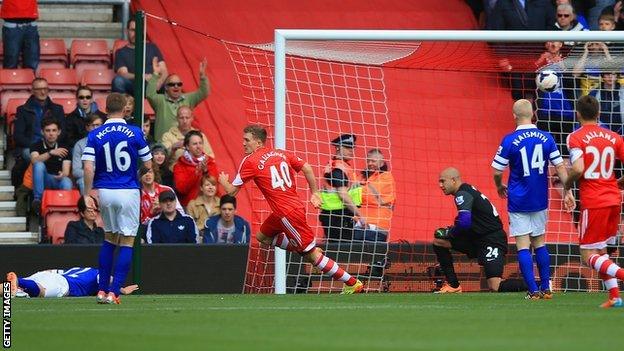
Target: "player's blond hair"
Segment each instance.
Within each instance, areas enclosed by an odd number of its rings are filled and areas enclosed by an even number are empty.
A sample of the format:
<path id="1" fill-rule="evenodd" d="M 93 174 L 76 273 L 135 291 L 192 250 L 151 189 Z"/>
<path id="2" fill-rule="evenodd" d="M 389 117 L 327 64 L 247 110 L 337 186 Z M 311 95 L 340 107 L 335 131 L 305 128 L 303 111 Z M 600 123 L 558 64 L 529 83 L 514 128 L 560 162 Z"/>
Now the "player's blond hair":
<path id="1" fill-rule="evenodd" d="M 516 101 L 513 105 L 512 111 L 515 118 L 520 119 L 531 119 L 533 116 L 533 108 L 531 102 L 525 99 L 521 99 Z"/>

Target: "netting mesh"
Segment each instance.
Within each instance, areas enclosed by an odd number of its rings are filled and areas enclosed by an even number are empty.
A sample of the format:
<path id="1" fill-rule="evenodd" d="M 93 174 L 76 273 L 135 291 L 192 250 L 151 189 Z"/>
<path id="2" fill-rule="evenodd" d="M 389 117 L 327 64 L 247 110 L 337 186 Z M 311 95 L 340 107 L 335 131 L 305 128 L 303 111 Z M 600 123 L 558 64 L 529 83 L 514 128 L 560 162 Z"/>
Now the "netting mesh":
<path id="1" fill-rule="evenodd" d="M 328 254 L 353 273 L 365 277 L 371 291 L 430 291 L 440 284 L 441 275 L 427 240 L 429 231 L 452 221 L 453 208 L 437 201 L 445 201 L 436 192 L 434 176 L 447 165 L 458 165 L 469 177 L 469 181 L 487 194 L 501 210 L 507 204 L 493 196 L 489 166 L 494 152 L 503 135 L 514 129 L 510 111 L 512 99 L 527 98 L 535 102 L 538 127 L 552 132 L 566 157 L 565 137 L 575 128 L 573 102 L 584 93 L 598 94 L 604 106 L 608 97 L 612 98 L 608 127 L 621 133 L 622 122 L 619 116 L 619 101 L 601 85 L 600 72 L 616 72 L 614 92 L 619 90 L 619 72 L 622 65 L 616 54 L 602 57 L 581 43 L 574 46 L 562 46 L 557 54 L 552 52 L 552 44 L 512 44 L 488 46 L 484 43 L 418 43 L 406 44 L 384 43 L 382 47 L 369 42 L 365 47 L 352 43 L 297 42 L 288 46 L 287 67 L 287 146 L 318 167 L 318 176 L 332 154 L 327 142 L 341 133 L 352 133 L 361 136 L 363 149 L 378 148 L 385 152 L 390 164 L 402 163 L 404 188 L 419 188 L 420 192 L 396 208 L 395 217 L 401 217 L 391 231 L 388 255 L 385 244 L 348 241 L 323 240 L 323 232 L 315 215 L 309 215 L 309 223 L 316 223 L 318 242 L 324 244 Z M 558 290 L 598 290 L 603 286 L 595 273 L 581 265 L 577 245 L 577 214 L 562 210 L 562 189 L 559 180 L 551 176 L 550 207 L 547 240 L 551 248 L 553 267 L 553 289 Z M 249 121 L 272 127 L 273 95 L 272 83 L 273 57 L 270 45 L 251 46 L 227 44 L 246 98 Z M 288 287 L 291 292 L 322 292 L 339 290 L 340 285 L 320 276 L 292 254 L 288 260 Z M 271 251 L 260 247 L 250 260 L 245 291 L 271 291 L 270 266 Z M 456 254 L 456 268 L 465 290 L 477 291 L 486 289 L 485 277 L 477 264 Z M 536 72 L 553 69 L 560 77 L 556 90 L 547 93 L 538 90 L 535 82 Z M 514 253 L 509 253 L 504 275 L 508 279 L 520 279 Z M 387 94 L 413 97 L 414 102 L 397 106 L 388 101 Z M 260 196 L 253 211 L 259 214 L 255 220 L 261 220 L 268 214 Z M 362 48 L 374 53 L 370 61 L 362 57 Z M 364 158 L 355 157 L 356 168 L 364 169 Z M 429 90 L 413 87 L 420 84 L 429 85 L 440 84 Z M 395 48 L 392 53 L 378 54 L 389 46 Z M 391 150 L 401 149 L 396 159 L 391 154 Z M 507 222 L 507 213 L 503 210 L 502 221 Z M 473 49 L 471 58 L 466 56 L 467 49 Z M 456 111 L 457 115 L 443 116 L 439 115 Z M 380 62 L 393 57 L 392 63 Z M 473 110 L 461 112 L 467 105 Z M 414 163 L 413 167 L 405 167 L 404 163 Z M 444 105 L 456 105 L 456 110 Z"/>

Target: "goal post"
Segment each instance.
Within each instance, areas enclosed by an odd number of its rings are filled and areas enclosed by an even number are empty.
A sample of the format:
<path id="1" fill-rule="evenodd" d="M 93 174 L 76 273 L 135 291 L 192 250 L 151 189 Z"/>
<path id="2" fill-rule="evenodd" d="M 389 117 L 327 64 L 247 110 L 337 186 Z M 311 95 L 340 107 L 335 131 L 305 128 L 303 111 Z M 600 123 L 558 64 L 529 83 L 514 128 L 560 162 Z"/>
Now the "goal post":
<path id="1" fill-rule="evenodd" d="M 586 42 L 590 41 L 613 42 L 621 41 L 621 33 L 617 32 L 589 31 L 576 32 L 546 31 L 479 31 L 457 30 L 303 30 L 277 29 L 274 33 L 274 117 L 275 147 L 284 149 L 288 137 L 286 133 L 287 119 L 287 55 L 289 55 L 289 42 L 296 41 L 351 41 L 400 42 L 404 41 L 415 42 L 435 41 L 472 42 L 488 42 L 543 43 L 547 41 L 576 42 Z M 276 249 L 274 257 L 274 291 L 277 295 L 286 293 L 286 253 L 282 250 Z"/>

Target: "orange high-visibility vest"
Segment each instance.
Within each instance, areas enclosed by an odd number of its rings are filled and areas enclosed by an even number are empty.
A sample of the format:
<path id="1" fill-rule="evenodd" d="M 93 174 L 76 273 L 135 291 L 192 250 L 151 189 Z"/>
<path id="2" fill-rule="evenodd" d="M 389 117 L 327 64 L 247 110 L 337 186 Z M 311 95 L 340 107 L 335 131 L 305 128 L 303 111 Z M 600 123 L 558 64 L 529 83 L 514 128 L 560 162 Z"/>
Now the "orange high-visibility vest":
<path id="1" fill-rule="evenodd" d="M 389 230 L 393 211 L 394 204 L 396 197 L 395 180 L 390 172 L 376 172 L 367 179 L 363 187 L 362 194 L 362 204 L 360 208 L 360 213 L 365 219 L 367 224 L 371 224 L 385 230 Z"/>

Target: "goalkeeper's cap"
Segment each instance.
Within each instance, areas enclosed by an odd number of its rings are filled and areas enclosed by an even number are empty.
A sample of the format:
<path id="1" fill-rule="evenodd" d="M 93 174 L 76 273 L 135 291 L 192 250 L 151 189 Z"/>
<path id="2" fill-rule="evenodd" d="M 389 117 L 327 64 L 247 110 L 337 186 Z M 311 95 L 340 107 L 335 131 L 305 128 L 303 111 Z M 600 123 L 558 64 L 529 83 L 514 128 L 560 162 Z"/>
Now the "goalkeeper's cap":
<path id="1" fill-rule="evenodd" d="M 332 140 L 331 144 L 335 146 L 340 147 L 355 148 L 356 136 L 352 134 L 343 134 L 338 137 Z"/>

